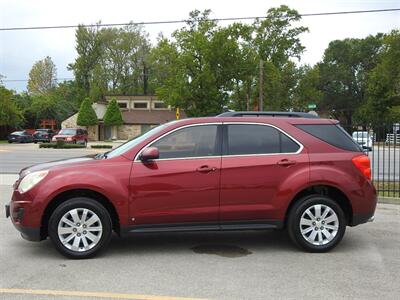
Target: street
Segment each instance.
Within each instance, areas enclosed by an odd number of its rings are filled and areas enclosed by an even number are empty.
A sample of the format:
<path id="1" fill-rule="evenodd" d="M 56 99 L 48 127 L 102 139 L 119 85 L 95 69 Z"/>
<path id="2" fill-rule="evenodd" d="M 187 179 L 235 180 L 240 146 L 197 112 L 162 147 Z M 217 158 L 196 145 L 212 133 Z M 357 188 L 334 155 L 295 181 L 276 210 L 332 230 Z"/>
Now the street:
<path id="1" fill-rule="evenodd" d="M 56 252 L 49 240 L 38 243 L 24 241 L 1 212 L 0 226 L 0 285 L 3 289 L 80 291 L 81 296 L 83 292 L 110 293 L 117 293 L 215 299 L 341 299 L 396 299 L 400 293 L 400 280 L 398 274 L 400 267 L 399 249 L 400 245 L 400 205 L 379 204 L 375 222 L 348 229 L 342 243 L 333 251 L 323 254 L 304 253 L 293 246 L 284 232 L 273 231 L 221 232 L 142 234 L 123 239 L 114 237 L 105 252 L 92 260 L 68 260 Z M 42 296 L 3 294 L 0 289 L 0 299 L 50 299 Z M 11 185 L 1 185 L 1 207 L 10 200 Z M 133 298 L 135 299 L 160 299 L 155 298 Z"/>

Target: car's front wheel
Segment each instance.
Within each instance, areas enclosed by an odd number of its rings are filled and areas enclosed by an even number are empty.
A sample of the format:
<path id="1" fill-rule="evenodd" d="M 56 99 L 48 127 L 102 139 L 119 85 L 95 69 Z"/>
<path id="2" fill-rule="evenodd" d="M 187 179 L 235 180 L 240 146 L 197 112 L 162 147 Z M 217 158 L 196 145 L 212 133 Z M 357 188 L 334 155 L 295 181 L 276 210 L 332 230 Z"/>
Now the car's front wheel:
<path id="1" fill-rule="evenodd" d="M 91 198 L 74 198 L 62 203 L 55 209 L 50 218 L 48 228 L 49 235 L 57 250 L 62 254 L 70 258 L 89 258 L 94 256 L 106 246 L 110 240 L 112 233 L 112 224 L 109 212 L 99 203 Z"/>
<path id="2" fill-rule="evenodd" d="M 287 222 L 287 227 L 290 238 L 295 244 L 307 251 L 314 252 L 325 252 L 331 250 L 340 242 L 344 235 L 346 227 L 346 220 L 344 212 L 336 202 L 326 196 L 318 195 L 311 195 L 303 198 L 296 202 L 290 211 Z"/>

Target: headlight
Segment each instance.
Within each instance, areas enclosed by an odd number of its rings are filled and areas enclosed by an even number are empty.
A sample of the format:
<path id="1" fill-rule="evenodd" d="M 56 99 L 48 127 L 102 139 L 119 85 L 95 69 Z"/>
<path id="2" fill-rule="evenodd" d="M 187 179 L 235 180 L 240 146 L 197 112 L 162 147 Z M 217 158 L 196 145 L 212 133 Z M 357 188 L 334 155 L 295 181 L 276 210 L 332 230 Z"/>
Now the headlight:
<path id="1" fill-rule="evenodd" d="M 66 140 L 68 141 L 72 141 L 72 138 L 71 137 L 67 137 Z"/>
<path id="2" fill-rule="evenodd" d="M 47 174 L 48 174 L 48 170 L 44 170 L 46 171 L 39 171 L 31 173 L 25 176 L 21 181 L 18 187 L 18 191 L 21 193 L 25 193 L 26 192 L 32 188 L 37 184 L 43 179 L 44 179 Z"/>

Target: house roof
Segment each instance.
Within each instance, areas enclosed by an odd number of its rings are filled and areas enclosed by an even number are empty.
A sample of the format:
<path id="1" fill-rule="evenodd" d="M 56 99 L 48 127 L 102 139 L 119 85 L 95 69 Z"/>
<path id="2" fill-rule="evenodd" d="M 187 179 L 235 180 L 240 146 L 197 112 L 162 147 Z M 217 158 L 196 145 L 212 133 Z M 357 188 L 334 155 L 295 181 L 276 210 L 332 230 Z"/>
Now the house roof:
<path id="1" fill-rule="evenodd" d="M 176 119 L 175 111 L 165 110 L 132 110 L 130 111 L 122 111 L 122 117 L 125 124 L 160 124 L 168 122 Z M 180 114 L 180 118 L 186 118 L 185 112 L 181 111 Z"/>

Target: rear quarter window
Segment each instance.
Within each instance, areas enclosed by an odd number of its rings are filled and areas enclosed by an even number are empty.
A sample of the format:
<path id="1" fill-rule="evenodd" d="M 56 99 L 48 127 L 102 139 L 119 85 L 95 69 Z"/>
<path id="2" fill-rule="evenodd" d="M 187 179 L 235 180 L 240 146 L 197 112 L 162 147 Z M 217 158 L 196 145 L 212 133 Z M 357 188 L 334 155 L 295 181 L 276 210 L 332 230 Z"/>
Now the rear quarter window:
<path id="1" fill-rule="evenodd" d="M 362 152 L 362 151 L 356 142 L 352 138 L 340 125 L 330 124 L 311 124 L 309 125 L 296 125 L 296 127 L 323 141 L 331 145 L 344 150 L 355 152 Z"/>

